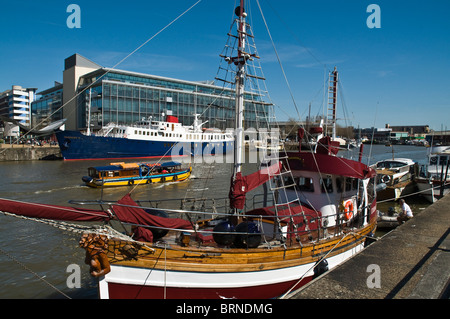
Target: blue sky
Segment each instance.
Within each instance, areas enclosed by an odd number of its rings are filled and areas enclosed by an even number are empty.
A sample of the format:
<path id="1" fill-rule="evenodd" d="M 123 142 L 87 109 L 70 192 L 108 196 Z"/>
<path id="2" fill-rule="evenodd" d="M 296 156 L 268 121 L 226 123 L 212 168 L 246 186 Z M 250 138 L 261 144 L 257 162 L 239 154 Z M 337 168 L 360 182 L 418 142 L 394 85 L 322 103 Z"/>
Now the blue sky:
<path id="1" fill-rule="evenodd" d="M 310 103 L 312 116 L 322 114 L 322 106 L 324 75 L 336 65 L 340 73 L 342 101 L 338 115 L 341 125 L 352 125 L 356 127 L 383 127 L 387 123 L 394 125 L 429 125 L 434 130 L 450 129 L 450 0 L 419 1 L 381 0 L 317 0 L 313 1 L 287 0 L 259 0 L 282 63 L 301 117 L 307 116 Z M 132 1 L 90 1 L 78 0 L 62 1 L 0 0 L 3 14 L 0 20 L 0 91 L 8 89 L 14 84 L 43 90 L 52 86 L 54 81 L 61 81 L 65 58 L 78 53 L 105 67 L 113 66 L 196 2 L 198 0 Z M 120 65 L 120 69 L 188 80 L 211 80 L 215 77 L 235 7 L 235 0 L 202 0 L 194 8 Z M 278 107 L 276 117 L 280 120 L 298 117 L 255 1 L 251 0 L 252 25 L 271 97 Z M 69 29 L 66 22 L 70 14 L 66 12 L 67 6 L 74 3 L 81 7 L 81 29 Z M 381 10 L 381 28 L 368 28 L 366 21 L 370 14 L 366 10 L 369 4 L 377 4 Z"/>

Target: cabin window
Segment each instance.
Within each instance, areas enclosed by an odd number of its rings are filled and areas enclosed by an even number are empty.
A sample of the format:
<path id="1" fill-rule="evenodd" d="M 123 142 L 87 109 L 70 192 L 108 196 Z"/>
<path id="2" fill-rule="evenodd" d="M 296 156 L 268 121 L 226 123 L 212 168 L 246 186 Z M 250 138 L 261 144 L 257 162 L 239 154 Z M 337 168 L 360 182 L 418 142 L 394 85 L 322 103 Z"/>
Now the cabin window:
<path id="1" fill-rule="evenodd" d="M 136 135 L 138 134 L 136 129 L 134 132 L 135 136 Z"/>
<path id="2" fill-rule="evenodd" d="M 354 178 L 352 180 L 352 188 L 353 190 L 357 190 L 358 188 L 358 179 Z"/>
<path id="3" fill-rule="evenodd" d="M 322 193 L 332 193 L 333 191 L 332 179 L 331 176 L 325 176 L 327 177 L 322 177 L 320 180 L 320 185 Z"/>
<path id="4" fill-rule="evenodd" d="M 439 165 L 443 166 L 447 164 L 447 161 L 448 157 L 446 156 L 440 156 L 439 161 Z"/>
<path id="5" fill-rule="evenodd" d="M 346 178 L 345 183 L 345 191 L 347 192 L 351 191 L 352 187 L 352 179 L 350 178 Z"/>
<path id="6" fill-rule="evenodd" d="M 338 193 L 342 193 L 344 190 L 344 179 L 343 177 L 340 177 L 336 178 L 336 190 Z"/>
<path id="7" fill-rule="evenodd" d="M 314 192 L 314 190 L 313 179 L 308 177 L 301 177 L 299 178 L 298 178 L 297 182 L 300 191 L 309 192 Z"/>
<path id="8" fill-rule="evenodd" d="M 114 177 L 119 177 L 120 173 L 119 175 L 119 171 L 115 171 L 114 173 Z"/>

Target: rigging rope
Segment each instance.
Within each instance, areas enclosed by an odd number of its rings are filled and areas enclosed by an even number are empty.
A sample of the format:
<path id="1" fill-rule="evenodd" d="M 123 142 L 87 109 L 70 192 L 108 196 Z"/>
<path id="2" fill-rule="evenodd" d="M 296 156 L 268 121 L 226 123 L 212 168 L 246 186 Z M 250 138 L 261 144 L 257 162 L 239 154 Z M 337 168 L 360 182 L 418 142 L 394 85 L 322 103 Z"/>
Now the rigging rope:
<path id="1" fill-rule="evenodd" d="M 0 252 L 5 255 L 10 259 L 19 265 L 27 271 L 31 273 L 40 280 L 44 282 L 46 284 L 68 299 L 73 299 L 55 286 L 49 282 L 43 277 L 38 274 L 34 271 L 18 260 L 13 256 L 9 253 L 0 248 Z"/>

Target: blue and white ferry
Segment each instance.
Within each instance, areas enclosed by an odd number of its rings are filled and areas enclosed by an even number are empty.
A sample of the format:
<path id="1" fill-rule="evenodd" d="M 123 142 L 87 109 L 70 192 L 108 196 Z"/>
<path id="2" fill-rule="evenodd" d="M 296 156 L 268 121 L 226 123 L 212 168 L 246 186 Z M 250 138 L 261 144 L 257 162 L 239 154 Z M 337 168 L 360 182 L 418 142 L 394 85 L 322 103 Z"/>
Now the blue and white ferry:
<path id="1" fill-rule="evenodd" d="M 196 113 L 194 124 L 190 126 L 183 126 L 175 116 L 167 115 L 164 121 L 143 120 L 132 125 L 121 125 L 110 123 L 95 134 L 86 135 L 78 131 L 61 130 L 55 133 L 64 160 L 120 159 L 143 158 L 154 158 L 180 156 L 225 154 L 229 150 L 233 150 L 234 144 L 233 132 L 224 132 L 217 129 L 206 129 L 201 127 L 207 122 L 202 123 Z"/>

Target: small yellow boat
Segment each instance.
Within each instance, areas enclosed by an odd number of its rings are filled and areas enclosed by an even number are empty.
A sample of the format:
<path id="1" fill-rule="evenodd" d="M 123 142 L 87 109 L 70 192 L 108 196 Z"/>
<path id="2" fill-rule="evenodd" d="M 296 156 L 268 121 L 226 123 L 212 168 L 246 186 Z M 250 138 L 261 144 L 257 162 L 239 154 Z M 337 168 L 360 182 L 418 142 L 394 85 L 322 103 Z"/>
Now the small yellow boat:
<path id="1" fill-rule="evenodd" d="M 97 188 L 100 187 L 123 186 L 142 185 L 153 183 L 183 181 L 190 177 L 193 168 L 190 166 L 186 169 L 181 169 L 181 163 L 177 162 L 168 162 L 159 164 L 145 163 L 127 163 L 122 162 L 118 163 L 112 163 L 106 166 L 88 167 L 88 176 L 83 176 L 82 179 L 84 183 L 88 186 Z"/>

